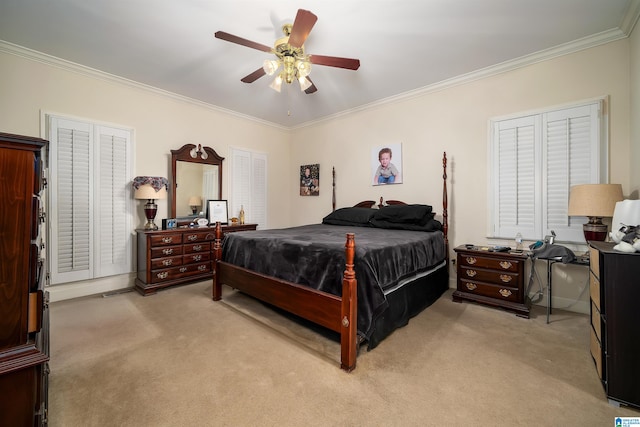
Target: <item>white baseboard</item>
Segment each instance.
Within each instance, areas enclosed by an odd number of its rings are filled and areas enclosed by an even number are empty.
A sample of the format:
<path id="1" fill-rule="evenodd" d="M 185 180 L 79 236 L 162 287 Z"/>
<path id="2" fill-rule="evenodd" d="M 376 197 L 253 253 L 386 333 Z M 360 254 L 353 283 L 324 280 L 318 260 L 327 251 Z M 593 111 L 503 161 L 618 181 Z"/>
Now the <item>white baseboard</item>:
<path id="1" fill-rule="evenodd" d="M 84 281 L 49 286 L 44 289 L 49 293 L 50 302 L 62 301 L 65 300 L 93 295 L 97 294 L 101 294 L 133 288 L 135 277 L 135 273 L 122 275 Z"/>

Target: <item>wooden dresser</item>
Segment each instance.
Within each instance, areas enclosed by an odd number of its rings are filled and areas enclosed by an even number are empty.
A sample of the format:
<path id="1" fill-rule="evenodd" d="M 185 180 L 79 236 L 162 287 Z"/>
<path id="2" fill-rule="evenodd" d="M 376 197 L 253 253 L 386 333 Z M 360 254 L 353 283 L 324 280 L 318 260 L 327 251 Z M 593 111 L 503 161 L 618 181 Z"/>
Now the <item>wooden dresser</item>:
<path id="1" fill-rule="evenodd" d="M 41 198 L 44 188 L 42 152 L 48 142 L 41 139 L 0 133 L 0 231 L 0 426 L 20 426 L 43 425 L 47 423 L 49 340 L 48 294 L 44 290 L 46 275 L 46 263 L 41 255 L 44 248 L 44 205 Z"/>
<path id="2" fill-rule="evenodd" d="M 476 247 L 469 249 L 464 246 L 460 246 L 454 249 L 457 254 L 457 288 L 453 295 L 453 302 L 471 301 L 497 307 L 515 312 L 519 316 L 529 318 L 531 303 L 525 291 L 524 282 L 524 268 L 527 258 L 527 254 L 518 254 L 506 252 L 490 252 Z"/>
<path id="3" fill-rule="evenodd" d="M 215 233 L 214 227 L 196 227 L 154 231 L 142 230 L 137 230 L 137 256 L 138 268 L 135 289 L 143 295 L 153 294 L 159 289 L 212 278 L 212 268 Z M 242 231 L 256 230 L 258 224 L 244 224 L 240 225 L 222 225 L 223 233 Z"/>
<path id="4" fill-rule="evenodd" d="M 640 408 L 640 313 L 636 304 L 640 299 L 640 253 L 631 254 L 614 251 L 612 243 L 598 242 L 589 242 L 590 260 L 591 340 L 590 349 L 598 374 L 611 404 L 624 404 Z"/>

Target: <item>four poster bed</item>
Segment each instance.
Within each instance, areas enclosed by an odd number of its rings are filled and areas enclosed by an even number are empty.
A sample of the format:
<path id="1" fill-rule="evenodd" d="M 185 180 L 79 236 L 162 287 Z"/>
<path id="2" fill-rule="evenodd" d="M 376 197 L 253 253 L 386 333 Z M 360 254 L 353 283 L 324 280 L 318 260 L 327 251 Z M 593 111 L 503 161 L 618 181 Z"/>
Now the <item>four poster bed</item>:
<path id="1" fill-rule="evenodd" d="M 366 341 L 370 350 L 397 328 L 406 325 L 410 319 L 439 298 L 448 288 L 448 215 L 446 177 L 447 158 L 445 152 L 442 159 L 443 177 L 442 222 L 435 220 L 431 206 L 381 200 L 376 210 L 374 201 L 364 201 L 351 208 L 335 209 L 335 182 L 334 178 L 333 211 L 318 224 L 282 229 L 229 233 L 224 236 L 220 224 L 216 224 L 213 269 L 213 301 L 221 300 L 223 284 L 340 334 L 341 354 L 341 368 L 349 372 L 355 368 L 359 344 Z"/>

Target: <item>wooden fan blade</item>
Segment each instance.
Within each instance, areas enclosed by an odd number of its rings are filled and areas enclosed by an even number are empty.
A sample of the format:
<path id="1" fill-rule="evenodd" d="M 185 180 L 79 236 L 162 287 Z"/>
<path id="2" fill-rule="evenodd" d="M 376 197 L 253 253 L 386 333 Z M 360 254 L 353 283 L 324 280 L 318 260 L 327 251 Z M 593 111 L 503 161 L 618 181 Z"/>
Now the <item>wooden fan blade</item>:
<path id="1" fill-rule="evenodd" d="M 310 62 L 314 64 L 335 67 L 354 70 L 358 69 L 360 65 L 360 61 L 357 59 L 345 58 L 329 56 L 317 55 L 310 55 Z"/>
<path id="2" fill-rule="evenodd" d="M 306 79 L 311 83 L 311 86 L 307 88 L 304 92 L 307 94 L 311 94 L 316 92 L 317 90 L 317 88 L 310 78 L 307 75 Z"/>
<path id="3" fill-rule="evenodd" d="M 291 46 L 299 48 L 303 45 L 316 22 L 318 18 L 312 12 L 303 9 L 299 9 L 292 27 L 288 42 Z"/>
<path id="4" fill-rule="evenodd" d="M 268 46 L 255 42 L 221 31 L 217 31 L 215 34 L 215 37 L 229 42 L 234 43 L 266 52 L 271 52 L 272 48 Z"/>
<path id="5" fill-rule="evenodd" d="M 251 83 L 258 79 L 259 78 L 265 75 L 266 73 L 262 67 L 241 79 L 242 82 L 247 83 Z"/>

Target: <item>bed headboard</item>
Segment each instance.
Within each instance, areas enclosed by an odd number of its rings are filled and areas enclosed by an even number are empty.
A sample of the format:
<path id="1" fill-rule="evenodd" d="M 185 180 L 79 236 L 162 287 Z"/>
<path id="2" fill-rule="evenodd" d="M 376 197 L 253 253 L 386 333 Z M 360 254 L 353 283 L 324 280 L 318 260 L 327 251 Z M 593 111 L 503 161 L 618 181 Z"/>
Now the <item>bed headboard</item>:
<path id="1" fill-rule="evenodd" d="M 445 242 L 448 242 L 448 202 L 447 179 L 447 157 L 446 152 L 443 152 L 442 162 L 443 170 L 443 182 L 442 205 L 443 208 L 442 213 L 442 223 Z M 332 211 L 335 211 L 336 207 L 336 189 L 335 168 L 334 166 L 332 173 L 333 178 Z M 396 200 L 388 200 L 385 202 L 381 196 L 378 206 L 380 208 L 386 205 L 397 205 L 408 204 L 404 202 Z M 376 204 L 376 202 L 371 200 L 365 200 L 354 205 L 354 207 L 360 207 L 373 208 Z"/>

